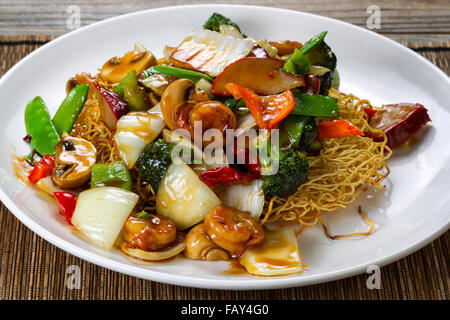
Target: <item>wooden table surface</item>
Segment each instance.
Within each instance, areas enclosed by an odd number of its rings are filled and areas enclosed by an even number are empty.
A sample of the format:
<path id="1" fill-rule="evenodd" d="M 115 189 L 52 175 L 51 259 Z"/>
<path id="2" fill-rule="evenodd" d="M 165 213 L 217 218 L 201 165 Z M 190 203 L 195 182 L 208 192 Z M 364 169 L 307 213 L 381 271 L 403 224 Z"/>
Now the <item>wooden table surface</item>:
<path id="1" fill-rule="evenodd" d="M 35 298 L 78 299 L 88 298 L 113 299 L 133 298 L 168 299 L 200 298 L 207 299 L 334 299 L 338 298 L 355 299 L 418 299 L 423 298 L 448 299 L 450 280 L 448 274 L 449 232 L 414 255 L 383 268 L 385 275 L 391 274 L 383 285 L 387 290 L 365 290 L 365 277 L 359 276 L 327 284 L 297 289 L 234 293 L 225 291 L 192 289 L 155 283 L 126 276 L 84 262 L 49 245 L 18 222 L 5 208 L 1 206 L 0 224 L 9 230 L 8 234 L 0 235 L 0 265 L 3 270 L 0 274 L 0 299 L 31 299 Z M 433 62 L 439 65 L 448 73 L 448 53 L 450 45 L 450 0 L 409 1 L 405 0 L 360 1 L 356 0 L 343 1 L 335 0 L 251 0 L 247 1 L 161 0 L 148 1 L 140 0 L 80 0 L 66 1 L 44 0 L 0 0 L 0 36 L 5 56 L 0 56 L 0 75 L 13 65 L 7 59 L 16 61 L 48 40 L 70 31 L 67 27 L 68 6 L 78 5 L 80 9 L 82 26 L 115 16 L 144 9 L 185 4 L 218 3 L 260 5 L 304 11 L 334 18 L 364 27 L 368 18 L 367 7 L 376 4 L 381 10 L 381 28 L 377 32 L 415 48 Z M 59 279 L 55 274 L 63 274 L 62 266 L 83 263 L 83 277 L 89 280 L 87 289 L 68 291 L 64 286 L 64 278 Z M 16 39 L 29 39 L 31 34 L 36 36 L 32 42 L 21 42 Z M 10 253 L 21 246 L 19 257 Z M 40 274 L 43 270 L 47 270 L 41 278 Z M 421 279 L 414 279 L 419 274 Z M 105 283 L 112 284 L 105 287 Z"/>
<path id="2" fill-rule="evenodd" d="M 365 27 L 368 16 L 367 9 L 370 5 L 378 5 L 381 10 L 381 28 L 378 32 L 389 37 L 399 40 L 418 41 L 441 41 L 445 42 L 450 40 L 450 0 L 442 0 L 412 1 L 406 0 L 342 0 L 249 0 L 245 1 L 233 0 L 220 1 L 210 0 L 132 0 L 75 0 L 67 1 L 45 0 L 0 0 L 0 35 L 38 34 L 43 35 L 59 35 L 69 31 L 66 26 L 68 14 L 66 10 L 70 5 L 79 5 L 81 12 L 81 25 L 87 25 L 110 17 L 144 9 L 185 4 L 217 3 L 238 4 L 236 3 L 277 7 L 309 12 L 334 18 Z"/>

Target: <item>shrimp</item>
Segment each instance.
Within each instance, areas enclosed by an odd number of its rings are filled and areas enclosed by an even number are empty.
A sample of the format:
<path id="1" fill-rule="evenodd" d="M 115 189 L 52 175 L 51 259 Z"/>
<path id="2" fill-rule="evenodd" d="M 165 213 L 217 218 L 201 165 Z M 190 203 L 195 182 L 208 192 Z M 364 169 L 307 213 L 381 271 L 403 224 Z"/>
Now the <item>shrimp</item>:
<path id="1" fill-rule="evenodd" d="M 221 205 L 212 209 L 206 217 L 204 221 L 205 230 L 213 242 L 230 252 L 234 256 L 238 256 L 242 254 L 247 247 L 254 246 L 260 243 L 264 240 L 264 232 L 262 226 L 257 223 L 250 215 L 248 212 L 242 211 L 234 208 L 222 206 Z"/>
<path id="2" fill-rule="evenodd" d="M 176 238 L 176 227 L 170 218 L 153 215 L 149 215 L 149 219 L 135 216 L 130 216 L 126 222 L 124 228 L 124 232 L 123 234 L 124 238 L 127 242 L 127 248 L 135 249 L 136 248 L 146 251 L 153 251 L 164 248 L 174 242 Z"/>

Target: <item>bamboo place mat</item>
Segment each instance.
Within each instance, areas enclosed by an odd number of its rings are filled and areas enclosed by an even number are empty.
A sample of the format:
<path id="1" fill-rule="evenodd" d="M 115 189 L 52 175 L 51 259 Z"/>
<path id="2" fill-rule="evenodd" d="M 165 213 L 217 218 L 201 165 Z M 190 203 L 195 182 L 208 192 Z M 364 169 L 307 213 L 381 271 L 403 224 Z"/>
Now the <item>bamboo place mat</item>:
<path id="1" fill-rule="evenodd" d="M 287 299 L 301 300 L 314 299 L 448 299 L 449 295 L 450 280 L 448 271 L 449 257 L 450 231 L 416 253 L 389 265 L 381 268 L 381 290 L 370 290 L 366 288 L 367 274 L 328 283 L 311 286 L 287 289 L 251 291 L 232 291 L 197 289 L 170 285 L 139 279 L 109 270 L 84 261 L 59 249 L 42 239 L 26 227 L 13 216 L 5 206 L 0 204 L 0 229 L 0 299 L 160 299 L 228 299 L 235 300 L 258 299 L 270 300 Z M 23 36 L 19 37 L 0 37 L 0 75 L 4 73 L 27 54 L 49 41 L 51 37 L 35 36 Z M 450 43 L 420 42 L 422 43 L 402 43 L 409 46 L 449 74 Z M 81 271 L 81 288 L 69 290 L 66 285 L 66 267 L 72 265 L 80 266 Z"/>

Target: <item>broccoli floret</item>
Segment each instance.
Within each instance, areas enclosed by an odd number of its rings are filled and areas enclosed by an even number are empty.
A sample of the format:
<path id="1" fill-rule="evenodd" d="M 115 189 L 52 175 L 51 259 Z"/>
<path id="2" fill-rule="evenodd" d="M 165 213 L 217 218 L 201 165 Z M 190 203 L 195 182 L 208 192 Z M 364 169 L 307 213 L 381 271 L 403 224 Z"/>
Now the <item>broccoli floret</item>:
<path id="1" fill-rule="evenodd" d="M 297 149 L 306 150 L 308 150 L 313 141 L 316 139 L 318 131 L 318 127 L 317 122 L 315 117 L 309 117 L 309 118 L 304 128 L 303 127 L 302 135 L 299 142 L 297 146 Z"/>
<path id="2" fill-rule="evenodd" d="M 204 23 L 203 28 L 206 29 L 213 31 L 219 32 L 221 24 L 222 25 L 229 25 L 233 26 L 245 37 L 242 33 L 238 25 L 233 22 L 228 18 L 218 13 L 213 13 L 208 20 Z"/>
<path id="3" fill-rule="evenodd" d="M 289 150 L 285 152 L 280 152 L 279 168 L 277 174 L 263 176 L 263 190 L 265 195 L 270 198 L 275 196 L 282 197 L 287 197 L 295 193 L 300 186 L 306 181 L 309 167 L 309 162 L 305 158 L 303 154 L 292 150 Z"/>
<path id="4" fill-rule="evenodd" d="M 160 183 L 169 166 L 172 162 L 171 155 L 172 150 L 175 145 L 176 144 L 166 143 L 163 139 L 159 139 L 149 144 L 141 155 L 138 161 L 139 176 L 141 180 L 150 184 L 155 192 L 157 192 Z"/>

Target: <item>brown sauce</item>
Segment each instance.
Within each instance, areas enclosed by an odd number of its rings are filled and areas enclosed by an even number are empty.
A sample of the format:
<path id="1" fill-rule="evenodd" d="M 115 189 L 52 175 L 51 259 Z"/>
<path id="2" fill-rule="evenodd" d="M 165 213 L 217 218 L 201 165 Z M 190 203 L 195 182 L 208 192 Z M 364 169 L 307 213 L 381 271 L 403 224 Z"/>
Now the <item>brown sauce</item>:
<path id="1" fill-rule="evenodd" d="M 235 275 L 250 274 L 246 271 L 245 267 L 240 264 L 237 258 L 234 258 L 229 260 L 229 267 L 228 269 L 221 272 L 222 275 Z"/>

